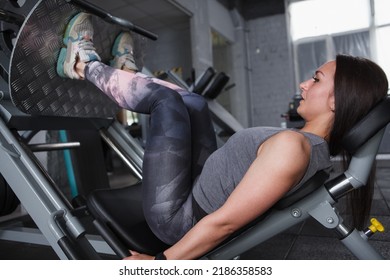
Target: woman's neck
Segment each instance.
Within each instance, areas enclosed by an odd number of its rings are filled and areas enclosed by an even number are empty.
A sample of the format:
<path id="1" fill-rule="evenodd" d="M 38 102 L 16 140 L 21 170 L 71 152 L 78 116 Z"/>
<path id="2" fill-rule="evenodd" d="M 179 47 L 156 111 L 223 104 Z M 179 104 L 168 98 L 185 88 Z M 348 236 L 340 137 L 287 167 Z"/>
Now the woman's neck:
<path id="1" fill-rule="evenodd" d="M 320 137 L 321 137 L 327 141 L 329 140 L 329 138 L 332 126 L 332 122 L 328 120 L 324 120 L 320 121 L 316 121 L 307 121 L 301 130 L 302 132 L 306 132 L 314 134 Z"/>

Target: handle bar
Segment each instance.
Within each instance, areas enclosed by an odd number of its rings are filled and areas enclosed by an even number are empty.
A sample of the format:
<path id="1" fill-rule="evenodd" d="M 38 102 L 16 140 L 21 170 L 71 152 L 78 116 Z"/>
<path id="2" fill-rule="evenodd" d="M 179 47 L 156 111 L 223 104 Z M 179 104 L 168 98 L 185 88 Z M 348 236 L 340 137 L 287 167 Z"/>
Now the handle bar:
<path id="1" fill-rule="evenodd" d="M 104 20 L 111 23 L 117 24 L 128 29 L 148 38 L 152 40 L 157 40 L 158 36 L 154 33 L 153 33 L 122 18 L 116 17 L 111 15 L 111 14 L 97 6 L 87 1 L 83 0 L 67 0 L 65 1 L 69 3 L 71 2 L 91 12 L 100 17 Z"/>

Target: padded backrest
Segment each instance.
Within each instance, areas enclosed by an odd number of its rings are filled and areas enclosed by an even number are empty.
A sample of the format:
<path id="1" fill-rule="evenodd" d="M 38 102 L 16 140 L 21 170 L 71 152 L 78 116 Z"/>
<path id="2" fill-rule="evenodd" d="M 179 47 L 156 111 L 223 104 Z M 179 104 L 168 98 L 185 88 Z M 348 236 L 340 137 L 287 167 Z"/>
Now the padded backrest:
<path id="1" fill-rule="evenodd" d="M 209 87 L 207 88 L 203 94 L 206 98 L 214 99 L 219 96 L 219 95 L 227 84 L 230 79 L 230 78 L 226 73 L 222 72 L 221 72 L 216 75 L 216 76 Z"/>
<path id="2" fill-rule="evenodd" d="M 384 100 L 377 105 L 360 121 L 345 135 L 342 141 L 342 145 L 348 152 L 353 153 L 367 141 L 378 132 L 387 125 L 390 121 L 390 98 L 388 95 Z"/>
<path id="3" fill-rule="evenodd" d="M 329 177 L 329 173 L 323 170 L 320 170 L 312 177 L 306 182 L 298 189 L 290 194 L 285 196 L 276 203 L 276 204 L 272 207 L 280 210 L 286 208 L 290 206 L 296 202 L 302 199 L 317 189 L 322 186 Z"/>
<path id="4" fill-rule="evenodd" d="M 193 92 L 198 94 L 202 94 L 202 93 L 209 84 L 216 72 L 215 71 L 212 67 L 209 67 L 195 82 L 193 88 L 189 89 Z"/>

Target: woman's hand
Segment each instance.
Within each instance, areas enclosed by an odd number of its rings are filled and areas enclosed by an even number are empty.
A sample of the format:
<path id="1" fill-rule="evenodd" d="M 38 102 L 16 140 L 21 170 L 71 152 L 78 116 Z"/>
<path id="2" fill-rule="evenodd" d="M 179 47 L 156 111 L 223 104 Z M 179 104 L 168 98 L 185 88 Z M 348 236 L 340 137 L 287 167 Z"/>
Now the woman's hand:
<path id="1" fill-rule="evenodd" d="M 154 260 L 154 256 L 152 256 L 144 254 L 139 253 L 135 251 L 130 250 L 131 256 L 124 258 L 124 260 Z"/>

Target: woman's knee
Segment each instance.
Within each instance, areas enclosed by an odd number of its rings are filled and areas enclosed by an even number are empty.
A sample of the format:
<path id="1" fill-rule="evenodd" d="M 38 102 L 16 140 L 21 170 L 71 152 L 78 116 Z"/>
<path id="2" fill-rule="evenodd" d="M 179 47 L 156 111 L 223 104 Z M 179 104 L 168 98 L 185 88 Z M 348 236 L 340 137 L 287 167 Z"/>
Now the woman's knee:
<path id="1" fill-rule="evenodd" d="M 178 241 L 193 227 L 194 223 L 193 218 L 186 215 L 184 217 L 182 211 L 178 211 L 178 213 L 169 216 L 169 218 L 162 215 L 156 213 L 152 216 L 150 216 L 146 219 L 149 226 L 152 231 L 159 239 L 168 244 L 174 244 Z"/>
<path id="2" fill-rule="evenodd" d="M 153 99 L 154 98 L 156 103 L 158 104 L 162 103 L 167 104 L 173 104 L 175 105 L 180 104 L 184 104 L 181 96 L 179 93 L 172 89 L 164 87 L 160 87 L 153 95 Z"/>
<path id="3" fill-rule="evenodd" d="M 183 100 L 187 108 L 193 109 L 197 111 L 202 111 L 208 108 L 208 106 L 207 102 L 203 96 L 197 94 L 191 93 L 192 94 L 183 95 Z"/>

